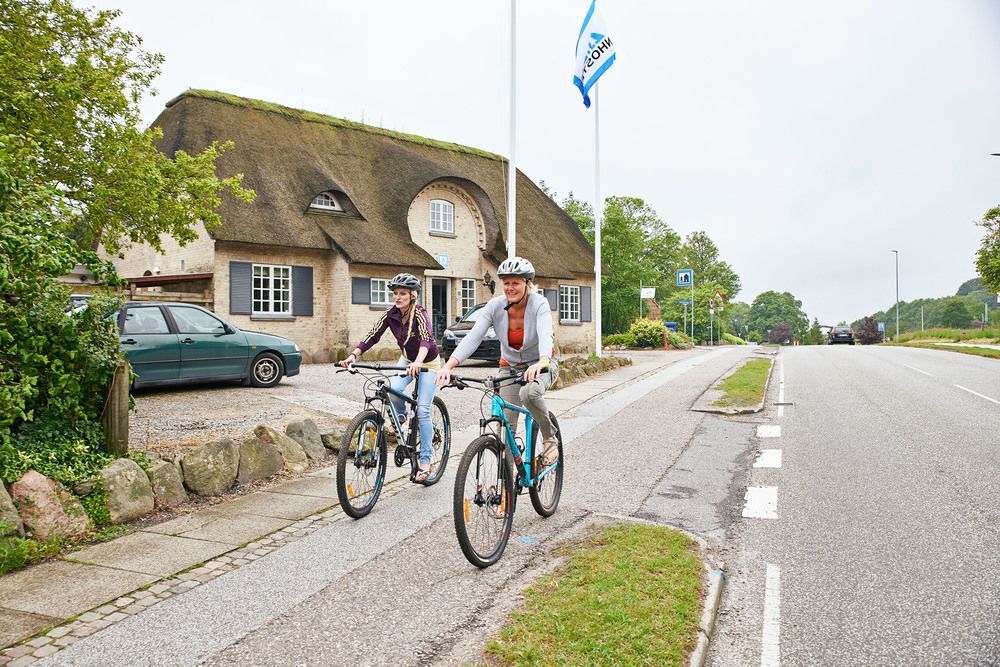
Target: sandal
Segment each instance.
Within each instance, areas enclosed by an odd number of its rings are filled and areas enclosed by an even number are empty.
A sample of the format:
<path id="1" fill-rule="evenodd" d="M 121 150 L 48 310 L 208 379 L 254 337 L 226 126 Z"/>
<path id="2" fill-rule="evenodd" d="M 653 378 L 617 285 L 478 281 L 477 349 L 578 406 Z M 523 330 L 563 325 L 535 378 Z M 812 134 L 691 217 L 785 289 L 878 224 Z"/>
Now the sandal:
<path id="1" fill-rule="evenodd" d="M 432 474 L 432 470 L 429 464 L 426 468 L 422 467 L 418 467 L 418 470 L 414 478 L 414 482 L 419 483 L 425 482 Z"/>
<path id="2" fill-rule="evenodd" d="M 559 458 L 559 441 L 555 438 L 551 438 L 544 441 L 544 449 L 541 458 L 542 465 L 549 466 L 557 462 Z"/>

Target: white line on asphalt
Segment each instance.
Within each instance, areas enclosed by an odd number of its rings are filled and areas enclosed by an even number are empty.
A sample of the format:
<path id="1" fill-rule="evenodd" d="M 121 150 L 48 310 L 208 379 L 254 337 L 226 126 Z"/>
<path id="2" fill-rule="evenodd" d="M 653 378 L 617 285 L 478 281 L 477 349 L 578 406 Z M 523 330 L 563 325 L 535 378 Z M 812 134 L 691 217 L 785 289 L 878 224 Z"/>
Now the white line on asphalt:
<path id="1" fill-rule="evenodd" d="M 771 438 L 780 437 L 781 433 L 781 425 L 761 424 L 757 426 L 757 437 L 762 438 Z"/>
<path id="2" fill-rule="evenodd" d="M 767 563 L 762 638 L 761 667 L 779 667 L 780 663 L 780 566 Z"/>
<path id="3" fill-rule="evenodd" d="M 785 391 L 785 383 L 783 365 L 783 361 L 779 361 L 779 383 L 778 402 L 779 404 L 777 414 L 778 417 L 782 417 L 784 413 Z"/>
<path id="4" fill-rule="evenodd" d="M 933 375 L 927 372 L 915 367 L 911 366 L 907 364 L 901 364 L 901 365 L 917 372 L 921 373 L 930 377 L 934 377 Z"/>
<path id="5" fill-rule="evenodd" d="M 757 459 L 753 465 L 754 468 L 780 468 L 782 461 L 782 449 L 765 449 L 760 451 Z"/>
<path id="6" fill-rule="evenodd" d="M 744 508 L 741 515 L 745 518 L 778 519 L 776 510 L 777 504 L 778 487 L 748 487 L 746 491 Z"/>
<path id="7" fill-rule="evenodd" d="M 1000 405 L 1000 401 L 984 395 L 960 385 L 955 384 L 956 387 L 979 397 L 997 404 Z"/>

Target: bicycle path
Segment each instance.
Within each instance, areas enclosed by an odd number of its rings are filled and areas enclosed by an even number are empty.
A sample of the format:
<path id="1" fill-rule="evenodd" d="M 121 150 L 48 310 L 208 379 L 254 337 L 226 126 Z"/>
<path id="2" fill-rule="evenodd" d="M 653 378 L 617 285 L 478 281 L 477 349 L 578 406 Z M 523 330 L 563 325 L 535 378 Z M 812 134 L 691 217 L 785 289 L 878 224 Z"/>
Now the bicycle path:
<path id="1" fill-rule="evenodd" d="M 478 606 L 514 581 L 525 567 L 583 524 L 593 512 L 626 512 L 638 509 L 650 484 L 648 458 L 658 458 L 656 469 L 668 467 L 688 439 L 678 436 L 672 456 L 634 452 L 620 459 L 629 476 L 647 482 L 629 486 L 615 474 L 594 489 L 584 481 L 608 474 L 596 442 L 614 441 L 624 430 L 610 418 L 627 409 L 639 415 L 656 414 L 655 403 L 636 412 L 638 404 L 693 372 L 700 377 L 674 393 L 670 408 L 673 428 L 691 432 L 698 419 L 685 411 L 695 397 L 736 359 L 723 352 L 696 352 L 643 361 L 552 394 L 554 411 L 565 413 L 563 428 L 570 464 L 562 507 L 555 517 L 542 521 L 525 501 L 515 519 L 515 534 L 501 563 L 482 573 L 465 563 L 455 542 L 450 513 L 453 477 L 457 461 L 453 461 L 441 483 L 429 488 L 390 483 L 375 512 L 360 522 L 349 521 L 336 508 L 298 520 L 282 518 L 290 524 L 264 541 L 251 542 L 227 562 L 224 556 L 168 581 L 179 581 L 191 589 L 160 602 L 163 591 L 144 597 L 150 609 L 110 622 L 106 628 L 47 659 L 46 664 L 94 664 L 120 660 L 133 664 L 190 664 L 208 659 L 218 665 L 239 658 L 248 662 L 321 664 L 328 661 L 383 662 L 392 653 L 394 661 L 411 662 L 421 655 L 443 657 L 440 639 L 464 636 L 454 625 L 456 619 L 476 620 Z M 301 512 L 313 502 L 329 507 L 336 503 L 331 470 L 288 483 L 297 494 L 274 489 L 241 508 L 261 512 L 253 517 Z M 453 456 L 479 432 L 475 426 L 453 432 Z M 95 632 L 112 614 L 81 622 L 67 637 Z M 213 514 L 199 539 L 181 532 L 182 539 L 210 542 L 212 524 L 226 519 Z M 142 569 L 127 560 L 95 566 L 133 573 Z M 374 619 L 361 634 L 346 631 L 358 617 Z M 404 599 L 412 602 L 415 616 L 400 613 Z M 142 563 L 156 562 L 155 554 L 144 552 Z M 386 613 L 372 615 L 372 604 Z M 572 408 L 586 402 L 585 411 Z M 108 601 L 122 594 L 115 589 Z"/>

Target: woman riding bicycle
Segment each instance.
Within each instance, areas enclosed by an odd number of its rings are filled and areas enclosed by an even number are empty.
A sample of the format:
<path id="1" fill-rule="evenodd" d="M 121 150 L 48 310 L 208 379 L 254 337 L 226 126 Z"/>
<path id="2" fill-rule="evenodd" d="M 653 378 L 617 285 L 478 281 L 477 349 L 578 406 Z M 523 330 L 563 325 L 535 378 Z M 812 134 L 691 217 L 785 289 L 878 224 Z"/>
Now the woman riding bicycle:
<path id="1" fill-rule="evenodd" d="M 501 365 L 507 365 L 524 374 L 525 386 L 509 385 L 500 389 L 500 396 L 509 403 L 527 408 L 540 428 L 543 440 L 542 464 L 551 465 L 558 460 L 558 444 L 543 395 L 558 375 L 558 367 L 553 357 L 553 334 L 551 313 L 548 299 L 536 292 L 533 283 L 536 274 L 533 265 L 526 259 L 515 257 L 502 261 L 496 272 L 502 283 L 504 294 L 489 301 L 471 330 L 462 341 L 437 375 L 437 386 L 443 386 L 451 382 L 451 371 L 471 355 L 478 347 L 490 327 L 494 329 L 501 345 Z M 513 411 L 512 427 L 516 432 L 518 413 Z"/>
<path id="2" fill-rule="evenodd" d="M 418 383 L 418 400 L 417 415 L 419 427 L 420 450 L 418 469 L 414 482 L 425 482 L 431 474 L 433 427 L 431 416 L 431 404 L 436 390 L 435 381 L 436 371 L 441 366 L 437 344 L 430 332 L 430 319 L 425 308 L 416 302 L 421 286 L 419 279 L 408 273 L 400 273 L 390 280 L 387 286 L 392 292 L 394 305 L 388 308 L 379 318 L 366 336 L 340 365 L 345 367 L 354 362 L 367 350 L 376 344 L 387 329 L 393 334 L 402 354 L 399 363 L 406 366 L 406 376 L 393 376 L 390 380 L 391 388 L 401 391 L 415 378 Z M 405 406 L 402 399 L 393 399 L 398 412 L 405 416 Z"/>

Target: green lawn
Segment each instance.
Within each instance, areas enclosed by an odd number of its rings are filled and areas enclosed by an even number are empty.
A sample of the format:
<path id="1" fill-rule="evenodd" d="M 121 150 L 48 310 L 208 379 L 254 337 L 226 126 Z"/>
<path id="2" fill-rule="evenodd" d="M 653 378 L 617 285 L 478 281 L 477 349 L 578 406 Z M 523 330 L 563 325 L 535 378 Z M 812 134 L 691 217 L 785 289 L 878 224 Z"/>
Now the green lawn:
<path id="1" fill-rule="evenodd" d="M 696 643 L 701 610 L 703 568 L 696 543 L 678 531 L 651 525 L 615 525 L 607 528 L 586 544 L 574 549 L 566 567 L 542 578 L 526 591 L 524 611 L 516 612 L 497 638 L 490 642 L 486 652 L 500 665 L 685 665 Z"/>
<path id="2" fill-rule="evenodd" d="M 952 346 L 944 344 L 938 344 L 922 342 L 901 343 L 899 346 L 949 351 L 996 359 L 1000 359 L 1000 350 L 989 348 L 984 348 Z"/>
<path id="3" fill-rule="evenodd" d="M 720 383 L 715 388 L 722 391 L 723 395 L 712 404 L 723 407 L 746 407 L 758 405 L 763 396 L 772 361 L 768 359 L 750 359 L 740 369 Z"/>

